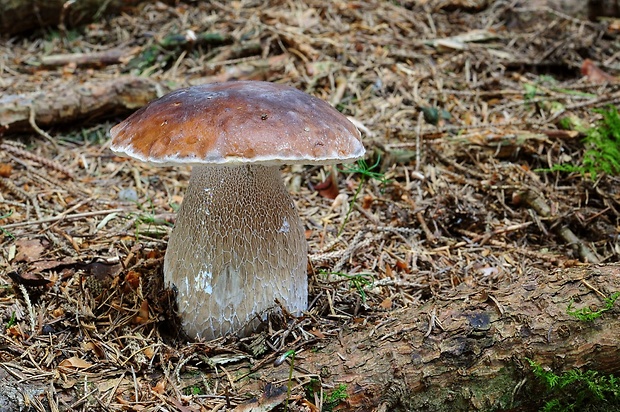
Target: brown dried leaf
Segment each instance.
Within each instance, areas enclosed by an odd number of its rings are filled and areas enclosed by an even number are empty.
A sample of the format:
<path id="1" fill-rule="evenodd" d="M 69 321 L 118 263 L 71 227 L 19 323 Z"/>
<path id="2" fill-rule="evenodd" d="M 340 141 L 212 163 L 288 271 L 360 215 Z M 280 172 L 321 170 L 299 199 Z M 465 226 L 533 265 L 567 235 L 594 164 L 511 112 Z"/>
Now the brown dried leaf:
<path id="1" fill-rule="evenodd" d="M 612 83 L 618 81 L 615 77 L 607 73 L 594 64 L 590 59 L 586 59 L 583 63 L 581 69 L 581 73 L 589 79 L 593 83 L 604 83 L 608 82 Z"/>
<path id="2" fill-rule="evenodd" d="M 306 399 L 303 399 L 299 402 L 303 405 L 311 412 L 320 412 L 320 409 L 315 405 L 311 402 Z"/>
<path id="3" fill-rule="evenodd" d="M 254 399 L 246 403 L 237 406 L 233 411 L 236 412 L 269 411 L 284 402 L 287 396 L 287 388 L 285 385 L 281 386 L 277 386 L 269 383 L 265 386 L 264 392 L 259 399 Z"/>
<path id="4" fill-rule="evenodd" d="M 371 206 L 374 200 L 374 198 L 370 195 L 365 195 L 362 200 L 362 208 L 366 210 L 368 210 Z"/>
<path id="5" fill-rule="evenodd" d="M 19 326 L 20 325 L 14 325 L 7 328 L 6 327 L 5 333 L 7 337 L 9 337 L 21 339 L 27 339 L 28 337 L 22 330 Z"/>
<path id="6" fill-rule="evenodd" d="M 59 367 L 61 367 L 71 369 L 84 369 L 88 368 L 92 366 L 92 364 L 78 357 L 74 356 L 73 357 L 66 359 L 61 362 L 60 361 Z"/>
<path id="7" fill-rule="evenodd" d="M 149 320 L 149 308 L 148 301 L 144 300 L 141 305 L 141 306 L 137 315 L 133 318 L 132 323 L 137 324 L 144 324 L 148 322 Z"/>
<path id="8" fill-rule="evenodd" d="M 148 359 L 152 359 L 155 354 L 155 352 L 152 346 L 147 346 L 149 347 L 144 348 L 144 350 L 142 351 L 144 354 Z"/>
<path id="9" fill-rule="evenodd" d="M 61 260 L 44 260 L 35 262 L 29 266 L 33 273 L 37 273 L 57 268 L 62 267 L 70 266 L 76 264 L 77 262 L 76 258 L 70 257 L 66 257 Z"/>
<path id="10" fill-rule="evenodd" d="M 391 309 L 392 305 L 392 300 L 390 297 L 386 297 L 379 305 L 380 307 L 384 309 Z"/>
<path id="11" fill-rule="evenodd" d="M 45 250 L 45 247 L 39 239 L 20 239 L 15 242 L 17 247 L 17 253 L 15 257 L 14 261 L 19 262 L 32 262 L 39 259 Z"/>
<path id="12" fill-rule="evenodd" d="M 105 352 L 99 343 L 98 343 L 94 341 L 89 341 L 82 344 L 82 348 L 87 351 L 91 351 L 96 355 L 98 359 L 105 359 Z"/>
<path id="13" fill-rule="evenodd" d="M 128 286 L 134 291 L 138 289 L 140 285 L 141 278 L 141 274 L 138 272 L 131 270 L 130 270 L 125 277 L 125 281 Z M 125 290 L 125 292 L 129 292 L 129 290 Z"/>
<path id="14" fill-rule="evenodd" d="M 309 332 L 319 339 L 323 339 L 325 338 L 325 334 L 319 330 L 313 329 Z"/>
<path id="15" fill-rule="evenodd" d="M 44 286 L 52 282 L 41 275 L 35 272 L 20 268 L 6 273 L 11 279 L 14 283 L 32 287 Z"/>
<path id="16" fill-rule="evenodd" d="M 337 183 L 335 182 L 334 175 L 330 174 L 326 179 L 326 180 L 318 184 L 314 187 L 319 193 L 323 197 L 331 199 L 335 199 L 339 193 L 339 189 Z"/>
<path id="17" fill-rule="evenodd" d="M 1 163 L 0 166 L 0 177 L 2 177 L 6 178 L 10 177 L 12 170 L 12 165 L 7 163 Z"/>
<path id="18" fill-rule="evenodd" d="M 161 395 L 165 393 L 165 379 L 160 379 L 162 380 L 158 381 L 156 385 L 152 387 L 152 391 L 156 393 Z"/>

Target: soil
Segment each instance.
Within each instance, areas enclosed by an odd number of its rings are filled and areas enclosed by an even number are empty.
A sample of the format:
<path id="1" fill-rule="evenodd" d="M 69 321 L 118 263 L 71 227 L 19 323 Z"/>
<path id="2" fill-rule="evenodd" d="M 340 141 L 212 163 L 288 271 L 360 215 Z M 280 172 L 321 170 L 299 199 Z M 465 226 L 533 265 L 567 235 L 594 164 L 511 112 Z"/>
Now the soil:
<path id="1" fill-rule="evenodd" d="M 518 285 L 539 285 L 541 301 L 566 307 L 578 295 L 595 309 L 602 306 L 618 284 L 619 182 L 615 173 L 549 172 L 553 164 L 582 164 L 587 130 L 600 124 L 603 110 L 620 102 L 620 21 L 617 16 L 592 16 L 582 10 L 570 15 L 538 2 L 500 1 L 239 1 L 225 2 L 146 2 L 85 25 L 46 27 L 0 39 L 0 323 L 0 410 L 181 410 L 444 410 L 418 401 L 429 380 L 413 374 L 412 364 L 400 360 L 420 348 L 412 336 L 440 346 L 449 329 L 453 303 L 495 306 L 494 321 L 541 319 L 551 313 L 525 305 L 519 319 L 504 311 L 511 300 L 531 298 L 530 294 L 507 293 Z M 304 222 L 309 247 L 310 307 L 303 317 L 273 316 L 260 332 L 246 338 L 228 336 L 208 342 L 189 342 L 176 327 L 172 292 L 162 288 L 161 272 L 167 240 L 189 179 L 189 167 L 159 168 L 115 156 L 109 149 L 109 129 L 148 100 L 180 87 L 239 78 L 286 83 L 329 102 L 359 126 L 367 152 L 365 164 L 324 167 L 285 166 L 283 174 Z M 451 410 L 527 410 L 518 389 L 534 380 L 525 358 L 540 355 L 539 361 L 558 373 L 577 368 L 599 368 L 600 373 L 619 375 L 618 337 L 594 334 L 618 316 L 617 304 L 588 328 L 554 311 L 554 322 L 569 322 L 570 332 L 605 344 L 579 347 L 581 357 L 528 352 L 529 345 L 511 347 L 496 370 L 510 370 L 512 399 L 494 402 L 471 391 L 450 406 L 450 394 L 441 400 Z M 542 286 L 577 270 L 564 294 Z M 477 349 L 476 361 L 485 362 L 498 353 L 491 344 Z M 542 390 L 528 407 L 542 406 L 551 396 Z M 608 364 L 594 354 L 608 349 Z M 467 367 L 460 363 L 454 374 L 467 375 Z M 365 367 L 356 367 L 352 359 L 364 359 Z"/>

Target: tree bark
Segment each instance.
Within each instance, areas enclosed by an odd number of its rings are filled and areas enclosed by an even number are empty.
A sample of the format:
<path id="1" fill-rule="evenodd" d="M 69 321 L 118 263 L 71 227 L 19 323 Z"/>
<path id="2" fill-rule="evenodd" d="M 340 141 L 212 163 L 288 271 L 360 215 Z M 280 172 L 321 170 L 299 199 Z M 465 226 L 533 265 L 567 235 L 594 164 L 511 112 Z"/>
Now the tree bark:
<path id="1" fill-rule="evenodd" d="M 414 410 L 445 411 L 538 410 L 545 388 L 533 374 L 526 358 L 531 359 L 558 374 L 572 369 L 593 370 L 606 375 L 620 373 L 620 301 L 615 303 L 612 309 L 591 322 L 580 321 L 566 312 L 571 301 L 576 308 L 601 308 L 605 297 L 620 290 L 620 266 L 588 266 L 531 275 L 520 281 L 487 291 L 474 291 L 463 285 L 460 294 L 449 300 L 433 300 L 418 308 L 407 308 L 387 314 L 373 325 L 353 325 L 345 329 L 337 338 L 314 350 L 301 353 L 294 359 L 297 368 L 320 376 L 325 388 L 346 384 L 348 399 L 341 406 L 343 410 L 366 411 Z"/>
<path id="2" fill-rule="evenodd" d="M 135 6 L 146 0 L 81 0 L 77 1 L 59 0 L 2 0 L 0 4 L 0 33 L 9 34 L 18 33 L 39 27 L 62 24 L 70 26 L 87 23 L 102 15 L 109 14 L 114 14 L 124 9 Z"/>

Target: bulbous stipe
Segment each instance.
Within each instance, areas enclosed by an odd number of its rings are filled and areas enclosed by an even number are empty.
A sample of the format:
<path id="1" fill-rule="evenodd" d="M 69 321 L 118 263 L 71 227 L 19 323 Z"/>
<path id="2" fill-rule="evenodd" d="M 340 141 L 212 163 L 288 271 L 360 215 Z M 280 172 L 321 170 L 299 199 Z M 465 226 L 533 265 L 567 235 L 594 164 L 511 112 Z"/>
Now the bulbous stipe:
<path id="1" fill-rule="evenodd" d="M 178 308 L 184 331 L 192 338 L 214 339 L 232 332 L 245 336 L 255 330 L 270 309 L 274 308 L 276 298 L 292 313 L 298 314 L 307 308 L 307 246 L 302 225 L 293 200 L 285 188 L 278 166 L 243 165 L 238 167 L 216 166 L 194 166 L 190 182 L 169 241 L 164 263 L 164 278 L 166 285 L 176 287 Z"/>

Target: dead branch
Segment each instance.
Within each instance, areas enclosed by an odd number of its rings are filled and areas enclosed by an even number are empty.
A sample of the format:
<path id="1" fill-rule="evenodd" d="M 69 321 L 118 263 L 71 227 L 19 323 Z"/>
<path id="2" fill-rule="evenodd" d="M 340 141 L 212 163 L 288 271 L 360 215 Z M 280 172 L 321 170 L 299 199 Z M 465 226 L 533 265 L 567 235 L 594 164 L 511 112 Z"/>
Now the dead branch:
<path id="1" fill-rule="evenodd" d="M 26 94 L 8 95 L 0 97 L 0 133 L 30 131 L 32 127 L 30 120 L 32 110 L 37 125 L 43 127 L 72 122 L 79 120 L 99 118 L 129 111 L 140 107 L 158 96 L 159 85 L 149 79 L 130 76 L 126 76 L 108 80 L 94 80 L 88 83 L 82 84 L 63 85 L 55 90 L 46 90 Z"/>
<path id="2" fill-rule="evenodd" d="M 117 48 L 100 52 L 88 53 L 58 54 L 41 57 L 40 63 L 45 66 L 60 66 L 70 64 L 74 64 L 78 66 L 83 65 L 103 65 L 116 64 L 127 61 L 138 52 L 139 48 L 136 48 L 129 50 Z"/>

